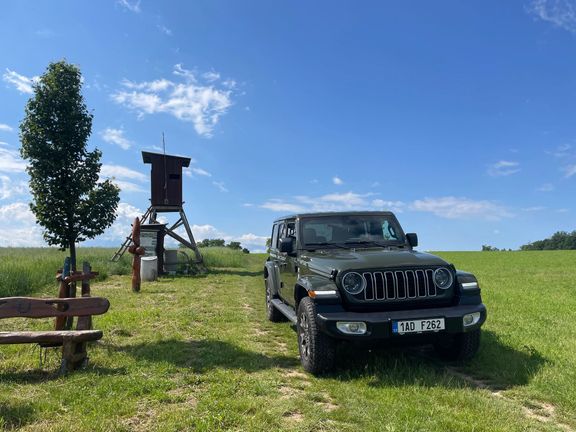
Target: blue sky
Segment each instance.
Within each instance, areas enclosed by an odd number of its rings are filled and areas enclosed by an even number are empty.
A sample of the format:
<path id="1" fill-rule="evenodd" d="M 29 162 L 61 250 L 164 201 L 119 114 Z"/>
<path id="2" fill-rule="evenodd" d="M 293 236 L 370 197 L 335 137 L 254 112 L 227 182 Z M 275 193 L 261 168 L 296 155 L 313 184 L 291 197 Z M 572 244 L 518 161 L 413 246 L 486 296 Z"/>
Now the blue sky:
<path id="1" fill-rule="evenodd" d="M 18 156 L 18 129 L 34 78 L 43 73 L 49 62 L 64 59 L 79 66 L 84 78 L 83 95 L 95 118 L 89 145 L 103 150 L 103 177 L 113 177 L 122 189 L 117 223 L 103 235 L 85 244 L 115 246 L 129 230 L 132 218 L 147 209 L 149 194 L 149 166 L 141 162 L 141 150 L 159 151 L 164 131 L 168 153 L 189 156 L 194 160 L 184 179 L 185 209 L 197 239 L 219 237 L 240 241 L 254 251 L 262 249 L 274 218 L 293 211 L 381 209 L 394 210 L 407 232 L 418 232 L 422 250 L 479 250 L 482 244 L 509 248 L 547 237 L 557 230 L 575 230 L 576 138 L 576 2 L 566 0 L 402 2 L 305 1 L 85 1 L 3 1 L 0 39 L 0 246 L 43 245 L 41 233 L 26 205 L 30 201 L 24 162 Z"/>

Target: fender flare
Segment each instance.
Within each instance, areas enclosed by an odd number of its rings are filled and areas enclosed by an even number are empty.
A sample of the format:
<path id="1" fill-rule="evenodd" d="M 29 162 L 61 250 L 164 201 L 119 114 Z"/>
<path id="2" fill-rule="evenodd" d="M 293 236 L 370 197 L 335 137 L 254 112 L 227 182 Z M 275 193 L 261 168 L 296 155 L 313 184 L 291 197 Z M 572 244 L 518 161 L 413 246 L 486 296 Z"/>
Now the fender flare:
<path id="1" fill-rule="evenodd" d="M 271 283 L 271 296 L 277 296 L 279 291 L 279 283 L 280 279 L 279 274 L 279 269 L 277 265 L 272 261 L 265 262 L 265 267 L 268 273 L 268 282 L 265 283 Z"/>

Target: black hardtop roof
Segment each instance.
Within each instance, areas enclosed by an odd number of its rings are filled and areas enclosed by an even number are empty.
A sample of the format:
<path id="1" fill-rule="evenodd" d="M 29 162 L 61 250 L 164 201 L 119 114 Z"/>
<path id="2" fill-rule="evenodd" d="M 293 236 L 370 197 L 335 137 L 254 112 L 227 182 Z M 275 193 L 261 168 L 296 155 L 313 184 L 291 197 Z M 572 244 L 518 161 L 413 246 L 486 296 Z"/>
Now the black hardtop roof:
<path id="1" fill-rule="evenodd" d="M 181 156 L 175 155 L 171 155 L 160 153 L 142 151 L 142 158 L 144 163 L 152 163 L 152 160 L 159 157 L 165 157 L 169 159 L 180 159 L 183 167 L 188 167 L 192 158 Z"/>
<path id="2" fill-rule="evenodd" d="M 346 216 L 351 216 L 358 215 L 356 216 L 367 215 L 382 215 L 391 216 L 395 217 L 394 213 L 390 211 L 348 211 L 344 212 L 321 212 L 301 213 L 293 214 L 278 218 L 273 222 L 276 222 L 288 219 L 292 219 L 313 217 Z"/>

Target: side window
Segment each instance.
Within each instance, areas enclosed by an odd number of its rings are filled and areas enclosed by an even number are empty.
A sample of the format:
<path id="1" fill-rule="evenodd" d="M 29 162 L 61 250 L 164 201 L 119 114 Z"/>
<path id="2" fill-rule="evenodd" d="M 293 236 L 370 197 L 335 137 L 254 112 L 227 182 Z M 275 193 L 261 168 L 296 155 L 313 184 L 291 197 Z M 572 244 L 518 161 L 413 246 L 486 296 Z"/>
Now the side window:
<path id="1" fill-rule="evenodd" d="M 398 240 L 398 237 L 394 228 L 389 222 L 389 221 L 385 220 L 382 226 L 383 234 L 383 236 L 385 240 Z"/>
<path id="2" fill-rule="evenodd" d="M 273 244 L 276 250 L 277 249 L 279 248 L 279 240 L 284 237 L 285 237 L 286 224 L 285 223 L 281 223 L 278 227 L 278 236 Z"/>
<path id="3" fill-rule="evenodd" d="M 278 236 L 278 224 L 274 224 L 272 232 L 271 242 L 270 244 L 272 249 L 276 249 L 277 248 Z"/>
<path id="4" fill-rule="evenodd" d="M 293 221 L 291 221 L 287 223 L 286 228 L 286 237 L 292 237 L 296 238 L 295 227 L 295 222 Z"/>

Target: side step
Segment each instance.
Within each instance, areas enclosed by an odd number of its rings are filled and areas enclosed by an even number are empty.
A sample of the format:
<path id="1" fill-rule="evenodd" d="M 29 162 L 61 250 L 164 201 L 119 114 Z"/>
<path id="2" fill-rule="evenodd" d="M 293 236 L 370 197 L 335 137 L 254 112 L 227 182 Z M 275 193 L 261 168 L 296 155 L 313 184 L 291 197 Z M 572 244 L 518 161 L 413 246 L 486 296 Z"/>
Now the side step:
<path id="1" fill-rule="evenodd" d="M 276 299 L 272 299 L 271 302 L 273 306 L 277 309 L 290 320 L 293 324 L 297 324 L 297 318 L 296 314 L 292 308 L 281 301 L 282 300 Z"/>

